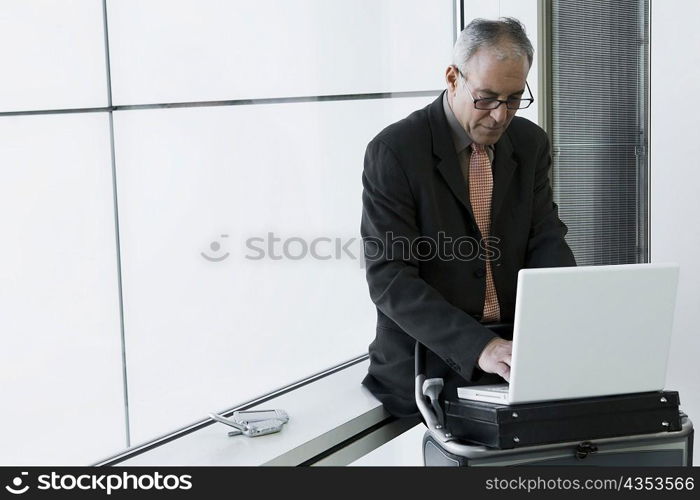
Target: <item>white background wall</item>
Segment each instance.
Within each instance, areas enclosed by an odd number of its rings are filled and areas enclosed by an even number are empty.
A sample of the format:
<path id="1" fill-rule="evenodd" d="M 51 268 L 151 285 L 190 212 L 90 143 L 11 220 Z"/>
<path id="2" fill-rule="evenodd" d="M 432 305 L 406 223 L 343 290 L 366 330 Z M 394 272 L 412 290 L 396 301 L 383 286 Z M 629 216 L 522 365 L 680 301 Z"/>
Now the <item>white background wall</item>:
<path id="1" fill-rule="evenodd" d="M 700 16 L 700 3 L 681 0 L 653 0 L 651 7 L 651 152 L 651 262 L 678 262 L 681 267 L 674 329 L 666 387 L 680 392 L 683 408 L 696 423 L 700 425 L 700 394 L 697 387 L 700 376 L 700 336 L 698 332 L 700 325 L 700 226 L 695 217 L 700 217 L 700 197 L 697 190 L 700 185 L 700 161 L 696 147 L 698 140 L 697 112 L 694 100 L 700 86 L 700 34 L 695 23 Z M 700 463 L 700 454 L 696 445 L 695 464 Z"/>

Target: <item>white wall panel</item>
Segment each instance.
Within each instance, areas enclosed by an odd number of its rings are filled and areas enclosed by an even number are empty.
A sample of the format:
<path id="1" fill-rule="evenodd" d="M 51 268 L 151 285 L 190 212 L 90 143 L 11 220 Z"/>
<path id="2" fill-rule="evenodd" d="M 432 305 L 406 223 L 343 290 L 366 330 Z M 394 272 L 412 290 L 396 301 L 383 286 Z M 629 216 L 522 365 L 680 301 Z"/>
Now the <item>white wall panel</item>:
<path id="1" fill-rule="evenodd" d="M 116 255 L 108 118 L 106 113 L 0 117 L 0 227 L 3 243 L 0 247 L 0 323 L 0 399 L 3 403 L 0 415 L 0 464 L 87 464 L 126 447 L 117 284 Z"/>
<path id="2" fill-rule="evenodd" d="M 105 47 L 102 1 L 98 0 L 0 0 L 0 66 L 2 70 L 0 81 L 0 111 L 14 111 L 95 107 L 107 106 Z"/>
<path id="3" fill-rule="evenodd" d="M 207 411 L 224 409 L 365 352 L 374 335 L 376 316 L 368 292 L 360 257 L 361 175 L 365 145 L 381 128 L 432 101 L 432 97 L 199 108 L 115 112 L 115 132 L 131 418 L 134 442 L 142 441 L 206 416 Z M 349 248 L 354 255 L 322 260 L 312 258 L 247 260 L 245 256 L 258 255 L 246 247 L 248 237 L 266 237 L 270 231 L 283 240 L 299 236 L 307 241 L 326 236 L 334 241 L 317 247 L 323 257 L 335 252 L 335 240 L 344 244 L 356 238 Z M 287 248 L 293 257 L 300 254 L 298 241 Z M 209 262 L 200 253 L 213 257 L 229 256 L 220 262 Z M 216 252 L 210 248 L 212 241 L 222 245 Z"/>
<path id="4" fill-rule="evenodd" d="M 681 267 L 674 329 L 666 387 L 680 392 L 682 407 L 696 423 L 700 420 L 700 395 L 697 384 L 700 379 L 700 337 L 697 333 L 700 322 L 700 263 L 697 258 L 700 245 L 700 231 L 697 219 L 700 215 L 700 199 L 696 193 L 700 184 L 700 164 L 697 153 L 697 118 L 690 110 L 692 105 L 690 101 L 677 106 L 669 105 L 668 96 L 693 96 L 700 87 L 700 53 L 686 48 L 700 46 L 700 34 L 695 26 L 700 10 L 700 3 L 670 0 L 651 2 L 651 199 L 650 208 L 651 230 L 651 257 L 653 262 L 678 262 Z M 695 464 L 700 460 L 700 453 L 696 445 Z"/>
<path id="5" fill-rule="evenodd" d="M 469 23 L 472 19 L 478 18 L 493 19 L 500 17 L 499 9 L 500 5 L 500 0 L 464 0 L 464 7 L 465 25 Z"/>
<path id="6" fill-rule="evenodd" d="M 453 16 L 452 0 L 357 0 L 350 3 L 342 0 L 272 0 L 264 2 L 216 0 L 108 0 L 108 16 L 114 104 L 159 103 L 423 90 L 444 88 L 443 74 L 451 55 Z"/>

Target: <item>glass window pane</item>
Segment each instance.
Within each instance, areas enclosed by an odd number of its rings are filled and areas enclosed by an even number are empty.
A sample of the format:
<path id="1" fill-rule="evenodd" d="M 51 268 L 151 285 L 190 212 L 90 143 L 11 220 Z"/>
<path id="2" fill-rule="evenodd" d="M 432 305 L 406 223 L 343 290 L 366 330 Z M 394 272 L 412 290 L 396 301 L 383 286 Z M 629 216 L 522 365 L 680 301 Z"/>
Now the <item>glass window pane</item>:
<path id="1" fill-rule="evenodd" d="M 3 241 L 0 251 L 0 332 L 2 339 L 0 354 L 0 443 L 0 463 L 7 465 L 32 464 L 87 464 L 117 451 L 126 445 L 112 181 L 108 120 L 107 113 L 0 117 L 0 225 Z"/>
<path id="2" fill-rule="evenodd" d="M 444 70 L 450 61 L 452 44 L 453 0 L 364 0 L 349 2 L 338 0 L 273 0 L 262 2 L 219 0 L 122 0 L 108 3 L 108 11 L 114 104 L 159 103 L 408 91 L 443 88 Z"/>
<path id="3" fill-rule="evenodd" d="M 361 178 L 365 145 L 386 125 L 429 103 L 435 97 L 425 97 L 115 112 L 115 132 L 131 420 L 133 441 L 138 442 L 204 417 L 207 412 L 239 403 L 364 353 L 374 334 L 376 314 L 368 294 L 360 252 Z"/>
<path id="4" fill-rule="evenodd" d="M 108 105 L 107 97 L 104 28 L 102 2 L 94 0 L 57 1 L 53 0 L 3 0 L 0 7 L 0 63 L 3 72 L 0 81 L 0 112 L 7 111 L 101 107 Z"/>

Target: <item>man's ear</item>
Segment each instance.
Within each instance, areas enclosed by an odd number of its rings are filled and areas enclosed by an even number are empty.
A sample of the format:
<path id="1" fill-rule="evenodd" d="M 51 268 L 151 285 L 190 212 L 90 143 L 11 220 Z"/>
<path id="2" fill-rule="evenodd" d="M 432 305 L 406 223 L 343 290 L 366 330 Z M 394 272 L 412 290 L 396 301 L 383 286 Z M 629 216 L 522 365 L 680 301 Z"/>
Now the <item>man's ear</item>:
<path id="1" fill-rule="evenodd" d="M 447 67 L 445 74 L 445 77 L 447 88 L 450 93 L 454 94 L 458 83 L 459 73 L 457 69 L 453 64 Z"/>

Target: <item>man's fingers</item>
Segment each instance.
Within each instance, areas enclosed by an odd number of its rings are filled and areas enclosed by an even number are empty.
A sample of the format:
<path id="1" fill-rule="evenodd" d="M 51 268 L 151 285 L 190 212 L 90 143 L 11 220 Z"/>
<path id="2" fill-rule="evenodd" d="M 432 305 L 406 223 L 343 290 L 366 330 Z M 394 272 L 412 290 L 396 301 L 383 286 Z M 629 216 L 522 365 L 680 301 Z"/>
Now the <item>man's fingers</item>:
<path id="1" fill-rule="evenodd" d="M 497 350 L 496 351 L 495 349 L 493 354 L 497 357 L 502 359 L 506 356 L 512 356 L 512 343 L 507 343 L 509 344 L 501 344 Z"/>
<path id="2" fill-rule="evenodd" d="M 510 372 L 510 367 L 506 364 L 502 362 L 498 362 L 496 373 L 509 382 Z"/>
<path id="3" fill-rule="evenodd" d="M 483 351 L 478 361 L 478 366 L 488 373 L 495 373 L 505 378 L 500 365 L 508 369 L 506 376 L 509 376 L 509 372 L 512 361 L 512 342 L 501 339 L 494 339 Z"/>
<path id="4" fill-rule="evenodd" d="M 506 381 L 506 382 L 510 382 L 510 366 L 504 364 L 505 367 L 500 374 Z"/>

